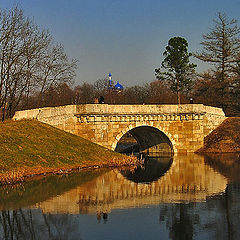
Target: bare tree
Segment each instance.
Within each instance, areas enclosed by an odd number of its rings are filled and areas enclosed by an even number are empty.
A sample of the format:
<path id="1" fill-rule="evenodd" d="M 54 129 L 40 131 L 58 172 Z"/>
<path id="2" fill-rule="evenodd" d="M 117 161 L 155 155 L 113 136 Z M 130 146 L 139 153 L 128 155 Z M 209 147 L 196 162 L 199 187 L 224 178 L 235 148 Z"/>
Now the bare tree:
<path id="1" fill-rule="evenodd" d="M 108 87 L 108 80 L 106 79 L 98 79 L 98 80 L 94 82 L 94 88 L 96 92 L 96 93 L 98 96 L 103 95 L 105 95 L 103 94 L 107 91 Z"/>
<path id="2" fill-rule="evenodd" d="M 75 74 L 76 64 L 75 60 L 70 61 L 65 53 L 62 45 L 54 43 L 52 38 L 48 31 L 40 29 L 31 19 L 24 16 L 22 9 L 16 7 L 10 10 L 0 10 L 0 107 L 2 111 L 2 121 L 6 118 L 12 117 L 23 96 L 28 96 L 37 91 L 41 94 L 55 84 L 66 82 L 71 82 Z"/>
<path id="3" fill-rule="evenodd" d="M 75 87 L 74 91 L 75 95 L 74 102 L 75 104 L 86 103 L 93 103 L 94 98 L 95 94 L 94 86 L 92 84 L 86 83 L 82 83 L 84 84 Z"/>
<path id="4" fill-rule="evenodd" d="M 70 83 L 75 75 L 75 72 L 72 70 L 76 68 L 76 60 L 69 61 L 67 55 L 64 53 L 64 49 L 62 45 L 57 44 L 52 46 L 53 45 L 48 46 L 46 53 L 44 57 L 40 63 L 39 69 L 40 69 L 39 73 L 37 77 L 36 88 L 38 86 L 40 99 L 41 99 L 41 95 L 46 91 L 53 87 L 59 85 L 57 84 Z"/>

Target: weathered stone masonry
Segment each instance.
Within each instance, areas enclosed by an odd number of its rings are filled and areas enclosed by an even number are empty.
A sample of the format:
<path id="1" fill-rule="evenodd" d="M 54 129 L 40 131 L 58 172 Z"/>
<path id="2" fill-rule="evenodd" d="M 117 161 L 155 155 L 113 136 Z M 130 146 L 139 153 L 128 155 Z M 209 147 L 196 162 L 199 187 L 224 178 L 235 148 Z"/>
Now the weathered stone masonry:
<path id="1" fill-rule="evenodd" d="M 28 119 L 36 119 L 40 121 L 77 135 L 92 141 L 108 148 L 114 150 L 121 137 L 130 130 L 137 128 L 141 129 L 142 126 L 148 126 L 159 130 L 168 137 L 172 144 L 174 152 L 193 152 L 203 146 L 205 136 L 213 130 L 226 118 L 222 109 L 201 105 L 203 104 L 164 105 L 119 105 L 97 104 L 84 104 L 82 105 L 72 105 L 57 107 L 49 107 L 22 111 L 18 111 L 13 118 L 17 120 L 25 118 Z"/>

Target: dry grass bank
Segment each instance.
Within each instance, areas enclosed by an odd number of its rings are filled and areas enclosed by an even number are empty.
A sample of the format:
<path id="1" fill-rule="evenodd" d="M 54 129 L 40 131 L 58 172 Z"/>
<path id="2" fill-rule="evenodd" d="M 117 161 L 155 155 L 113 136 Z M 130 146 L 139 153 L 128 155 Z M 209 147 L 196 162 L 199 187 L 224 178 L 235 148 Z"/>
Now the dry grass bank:
<path id="1" fill-rule="evenodd" d="M 238 117 L 233 117 L 227 119 L 217 128 L 208 135 L 205 139 L 204 143 L 204 147 L 198 150 L 197 152 L 200 153 L 229 153 L 240 152 L 240 118 Z"/>
<path id="2" fill-rule="evenodd" d="M 109 150 L 75 135 L 63 131 L 46 124 L 33 120 L 22 120 L 20 121 L 7 121 L 3 123 L 0 123 L 0 183 L 10 183 L 24 180 L 27 177 L 38 174 L 62 172 L 80 168 L 95 167 L 118 166 L 128 165 L 136 163 L 136 160 Z"/>

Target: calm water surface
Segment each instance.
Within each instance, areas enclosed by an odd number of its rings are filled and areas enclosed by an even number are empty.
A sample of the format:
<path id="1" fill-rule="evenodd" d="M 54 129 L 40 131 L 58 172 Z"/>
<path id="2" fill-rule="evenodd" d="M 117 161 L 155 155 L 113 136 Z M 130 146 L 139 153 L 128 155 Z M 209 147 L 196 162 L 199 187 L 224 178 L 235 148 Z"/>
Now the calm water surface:
<path id="1" fill-rule="evenodd" d="M 5 187 L 0 189 L 0 239 L 101 239 L 131 239 L 135 240 L 150 239 L 240 239 L 240 160 L 238 155 L 219 155 L 205 157 L 193 154 L 162 158 L 154 157 L 147 161 L 144 166 L 136 169 L 109 170 L 105 169 L 75 173 L 65 176 L 52 176 L 13 187 Z"/>

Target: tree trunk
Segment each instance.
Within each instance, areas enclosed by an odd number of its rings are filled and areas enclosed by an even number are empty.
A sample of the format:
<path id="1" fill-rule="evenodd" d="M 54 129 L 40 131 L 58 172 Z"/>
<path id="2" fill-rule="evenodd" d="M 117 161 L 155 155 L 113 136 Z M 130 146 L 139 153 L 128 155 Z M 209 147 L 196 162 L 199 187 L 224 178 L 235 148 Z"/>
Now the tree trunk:
<path id="1" fill-rule="evenodd" d="M 178 91 L 177 94 L 177 102 L 179 106 L 180 104 L 180 99 L 181 95 L 180 97 L 180 91 Z"/>

